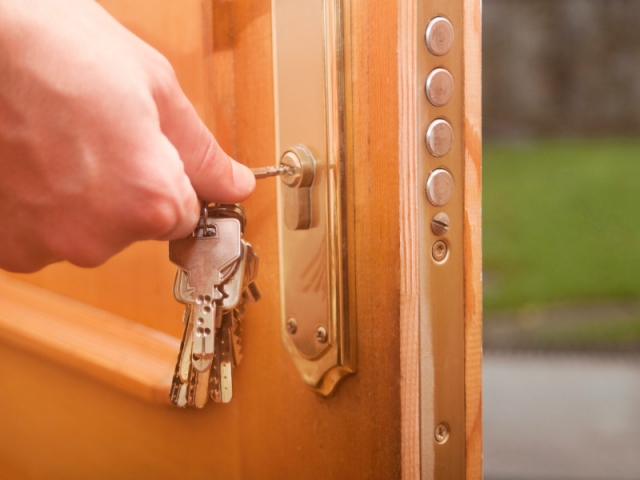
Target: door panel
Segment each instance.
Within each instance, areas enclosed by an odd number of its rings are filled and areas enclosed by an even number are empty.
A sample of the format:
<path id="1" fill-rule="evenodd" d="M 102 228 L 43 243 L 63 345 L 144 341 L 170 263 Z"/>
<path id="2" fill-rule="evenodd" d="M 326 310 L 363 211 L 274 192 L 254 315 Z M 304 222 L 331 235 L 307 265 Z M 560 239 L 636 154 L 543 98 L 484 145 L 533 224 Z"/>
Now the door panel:
<path id="1" fill-rule="evenodd" d="M 0 431 L 11 433 L 0 435 L 0 478 L 128 478 L 361 479 L 420 478 L 419 385 L 418 317 L 411 306 L 426 290 L 410 282 L 412 265 L 403 252 L 416 248 L 401 207 L 422 188 L 402 175 L 412 158 L 401 156 L 402 87 L 398 50 L 402 19 L 416 14 L 413 2 L 374 2 L 345 1 L 349 32 L 347 168 L 349 212 L 347 231 L 354 280 L 348 296 L 357 322 L 358 372 L 344 380 L 329 399 L 308 390 L 282 345 L 275 180 L 259 181 L 254 195 L 244 204 L 248 217 L 246 236 L 260 256 L 258 283 L 263 295 L 261 302 L 249 305 L 242 335 L 243 361 L 234 371 L 234 398 L 230 404 L 209 404 L 204 410 L 185 410 L 151 404 L 106 385 L 84 369 L 71 370 L 4 341 L 0 331 Z M 223 147 L 238 160 L 253 167 L 271 164 L 276 157 L 270 0 L 100 0 L 122 23 L 169 57 L 184 90 Z M 182 307 L 172 298 L 174 267 L 167 261 L 167 243 L 146 242 L 132 246 L 96 270 L 83 270 L 67 265 L 54 265 L 35 275 L 17 276 L 23 280 L 180 338 Z M 467 449 L 467 478 L 480 478 L 479 375 L 479 176 L 466 175 L 473 182 L 466 200 L 465 252 L 472 254 L 466 279 L 467 356 L 467 410 L 474 420 L 467 419 L 467 442 L 473 441 L 474 449 Z M 479 170 L 479 105 L 474 102 L 467 120 L 474 134 L 465 145 L 472 173 Z M 468 82 L 478 84 L 477 69 L 470 72 Z M 472 12 L 478 11 L 478 2 L 465 0 Z M 469 25 L 479 28 L 479 17 L 473 16 Z"/>

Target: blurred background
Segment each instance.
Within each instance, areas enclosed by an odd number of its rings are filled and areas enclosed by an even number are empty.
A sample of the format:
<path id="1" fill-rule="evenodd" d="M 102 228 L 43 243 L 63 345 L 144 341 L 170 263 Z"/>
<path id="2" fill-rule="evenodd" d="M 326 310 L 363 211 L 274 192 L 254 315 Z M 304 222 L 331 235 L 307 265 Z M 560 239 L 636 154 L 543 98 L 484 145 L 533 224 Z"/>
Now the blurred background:
<path id="1" fill-rule="evenodd" d="M 640 479 L 640 0 L 483 0 L 483 87 L 484 347 L 485 479 L 490 480 L 615 480 Z"/>

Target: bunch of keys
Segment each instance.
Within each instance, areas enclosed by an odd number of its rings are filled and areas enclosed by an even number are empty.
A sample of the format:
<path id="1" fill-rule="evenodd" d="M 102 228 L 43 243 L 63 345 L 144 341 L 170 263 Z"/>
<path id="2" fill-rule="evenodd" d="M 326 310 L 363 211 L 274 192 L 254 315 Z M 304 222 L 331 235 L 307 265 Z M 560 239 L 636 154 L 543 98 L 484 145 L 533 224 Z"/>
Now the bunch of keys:
<path id="1" fill-rule="evenodd" d="M 232 397 L 232 368 L 238 365 L 242 357 L 240 350 L 240 331 L 244 313 L 244 304 L 249 301 L 256 301 L 261 297 L 255 282 L 259 260 L 251 245 L 242 238 L 246 219 L 244 210 L 238 205 L 220 205 L 210 206 L 203 202 L 199 222 L 191 236 L 169 242 L 169 255 L 171 262 L 178 266 L 174 287 L 174 295 L 177 301 L 185 305 L 183 320 L 185 328 L 170 392 L 170 401 L 179 408 L 189 406 L 203 408 L 210 396 L 217 402 L 228 403 Z"/>
<path id="2" fill-rule="evenodd" d="M 191 236 L 169 242 L 169 259 L 178 267 L 174 285 L 174 295 L 177 301 L 185 305 L 183 320 L 185 327 L 170 392 L 171 403 L 182 408 L 188 406 L 203 408 L 211 396 L 216 402 L 227 403 L 232 399 L 232 369 L 240 363 L 242 356 L 240 349 L 240 332 L 246 302 L 259 300 L 260 294 L 255 282 L 258 265 L 258 257 L 251 245 L 243 239 L 246 216 L 242 206 L 218 204 L 212 207 L 202 201 L 200 220 Z M 257 180 L 280 175 L 292 175 L 297 172 L 293 166 L 281 165 L 252 169 Z"/>

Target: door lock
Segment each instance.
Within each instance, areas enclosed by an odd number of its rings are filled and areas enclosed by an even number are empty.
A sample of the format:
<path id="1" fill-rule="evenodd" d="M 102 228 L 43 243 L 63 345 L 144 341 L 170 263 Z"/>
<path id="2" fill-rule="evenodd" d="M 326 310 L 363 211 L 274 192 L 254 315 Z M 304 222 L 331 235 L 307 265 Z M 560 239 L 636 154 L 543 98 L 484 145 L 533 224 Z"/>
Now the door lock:
<path id="1" fill-rule="evenodd" d="M 290 230 L 305 230 L 310 228 L 312 220 L 311 197 L 311 189 L 315 175 L 315 160 L 307 148 L 301 145 L 297 145 L 285 151 L 280 160 L 280 165 L 289 167 L 289 173 L 283 175 L 282 180 L 287 188 L 282 188 L 283 200 L 283 215 L 285 226 Z"/>
<path id="2" fill-rule="evenodd" d="M 282 156 L 279 165 L 251 169 L 257 180 L 274 176 L 281 176 L 282 182 L 288 188 L 283 188 L 283 215 L 285 226 L 290 230 L 305 230 L 310 228 L 312 220 L 311 191 L 315 175 L 316 163 L 312 155 L 304 145 L 296 145 L 286 150 Z"/>
<path id="3" fill-rule="evenodd" d="M 341 2 L 289 2 L 274 0 L 273 7 L 277 166 L 253 169 L 256 179 L 281 175 L 278 191 L 280 275 L 281 287 L 281 332 L 283 344 L 306 384 L 320 394 L 329 395 L 341 379 L 356 371 L 355 315 L 349 305 L 350 291 L 350 266 L 347 251 L 347 183 L 345 179 L 347 167 L 345 141 L 346 121 L 343 11 Z"/>

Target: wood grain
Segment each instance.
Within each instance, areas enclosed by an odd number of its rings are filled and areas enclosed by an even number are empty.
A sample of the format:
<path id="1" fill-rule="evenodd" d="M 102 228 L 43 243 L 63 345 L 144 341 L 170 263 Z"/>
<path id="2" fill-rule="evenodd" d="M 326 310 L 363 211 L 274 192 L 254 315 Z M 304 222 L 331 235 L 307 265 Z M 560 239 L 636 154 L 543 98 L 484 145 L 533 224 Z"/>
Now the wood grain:
<path id="1" fill-rule="evenodd" d="M 465 278 L 465 400 L 466 422 L 466 480 L 477 480 L 482 478 L 482 262 L 481 177 L 482 145 L 481 120 L 481 2 L 477 0 L 463 0 L 464 41 L 464 126 L 465 187 L 464 200 L 465 222 L 464 226 Z"/>
<path id="2" fill-rule="evenodd" d="M 24 352 L 50 360 L 99 380 L 115 388 L 152 403 L 169 404 L 169 388 L 179 346 L 177 339 L 145 326 L 51 292 L 13 279 L 7 275 L 0 273 L 0 341 L 21 348 Z"/>
<path id="3" fill-rule="evenodd" d="M 414 93 L 417 74 L 416 64 L 417 10 L 415 0 L 401 0 L 399 4 L 398 23 L 398 69 L 399 141 L 399 169 L 400 193 L 398 214 L 400 221 L 400 358 L 401 365 L 402 477 L 405 480 L 418 480 L 421 474 L 420 425 L 420 331 L 419 310 L 421 293 L 418 264 L 419 256 L 418 207 L 418 202 L 416 185 L 418 181 L 417 154 L 415 147 L 418 143 L 417 107 Z"/>
<path id="4" fill-rule="evenodd" d="M 354 241 L 355 287 L 352 298 L 358 320 L 358 373 L 344 381 L 330 399 L 321 398 L 307 389 L 280 344 L 279 320 L 277 251 L 264 248 L 261 267 L 267 276 L 265 304 L 255 306 L 250 327 L 246 327 L 246 350 L 253 353 L 243 361 L 240 401 L 242 412 L 241 435 L 248 452 L 243 470 L 245 478 L 277 479 L 370 478 L 400 478 L 398 351 L 397 214 L 384 206 L 398 194 L 396 159 L 397 145 L 395 81 L 383 73 L 396 68 L 395 46 L 385 40 L 395 33 L 395 21 L 380 22 L 381 18 L 395 19 L 395 5 L 387 2 L 352 2 L 350 11 L 351 51 L 352 99 L 348 104 L 348 172 L 350 212 L 349 219 L 350 238 Z M 237 117 L 243 120 L 237 130 L 240 159 L 271 150 L 271 158 L 275 157 L 272 116 L 273 112 L 271 75 L 256 75 L 256 67 L 271 72 L 270 41 L 256 24 L 237 30 L 235 52 Z M 275 210 L 265 201 L 275 202 L 274 181 L 258 185 L 262 190 L 246 204 L 255 219 L 249 227 L 260 241 L 275 244 L 277 240 Z M 257 8 L 238 1 L 239 18 L 252 17 L 251 10 Z M 269 414 L 250 397 L 258 393 Z M 264 446 L 265 432 L 276 447 Z M 374 21 L 379 24 L 374 35 L 369 27 Z M 259 77 L 263 92 L 254 92 Z M 377 295 L 369 281 L 375 277 L 375 291 L 387 292 Z M 260 93 L 268 96 L 270 103 L 263 102 Z"/>
<path id="5" fill-rule="evenodd" d="M 244 204 L 249 216 L 246 234 L 261 258 L 258 280 L 264 299 L 248 307 L 242 340 L 244 360 L 234 372 L 234 400 L 228 405 L 209 404 L 202 412 L 153 406 L 138 399 L 154 399 L 167 386 L 166 374 L 172 375 L 177 341 L 145 327 L 179 338 L 182 332 L 181 307 L 171 297 L 174 268 L 166 258 L 166 244 L 149 242 L 131 247 L 97 270 L 84 270 L 65 265 L 55 265 L 38 274 L 21 278 L 94 307 L 50 300 L 49 294 L 26 296 L 0 280 L 0 376 L 4 393 L 0 395 L 0 431 L 12 433 L 0 436 L 0 478 L 102 478 L 355 479 L 420 478 L 419 407 L 416 276 L 410 266 L 418 254 L 412 239 L 415 217 L 398 215 L 398 201 L 406 202 L 400 211 L 409 212 L 415 199 L 403 196 L 413 170 L 407 146 L 415 133 L 402 127 L 413 113 L 402 89 L 411 68 L 397 51 L 411 14 L 409 2 L 345 1 L 348 22 L 347 155 L 349 261 L 355 283 L 349 297 L 358 323 L 358 373 L 342 382 L 332 398 L 321 398 L 307 388 L 281 346 L 275 179 L 260 182 L 253 197 Z M 267 165 L 275 160 L 275 139 L 270 0 L 101 0 L 102 4 L 124 24 L 169 57 L 186 93 L 227 152 L 251 166 Z M 479 2 L 466 0 L 474 30 L 465 82 L 465 98 L 469 97 L 465 145 L 466 159 L 466 291 L 467 479 L 481 477 L 480 356 L 480 143 L 479 90 L 472 85 L 479 80 Z M 51 333 L 37 322 L 61 322 L 67 317 L 93 334 L 88 342 L 75 334 Z M 142 357 L 141 374 L 116 354 L 106 361 L 112 342 L 129 335 L 128 353 Z M 1 335 L 7 320 L 13 320 L 28 315 L 18 339 Z M 75 354 L 95 365 L 97 383 L 73 359 Z M 88 352 L 71 346 L 76 340 L 96 347 Z M 56 340 L 60 343 L 56 355 L 45 353 Z M 147 335 L 163 339 L 147 345 Z M 65 362 L 76 369 L 62 368 L 55 362 Z M 25 340 L 41 342 L 25 349 Z M 34 297 L 39 308 L 29 311 Z M 136 378 L 130 385 L 121 378 Z"/>

